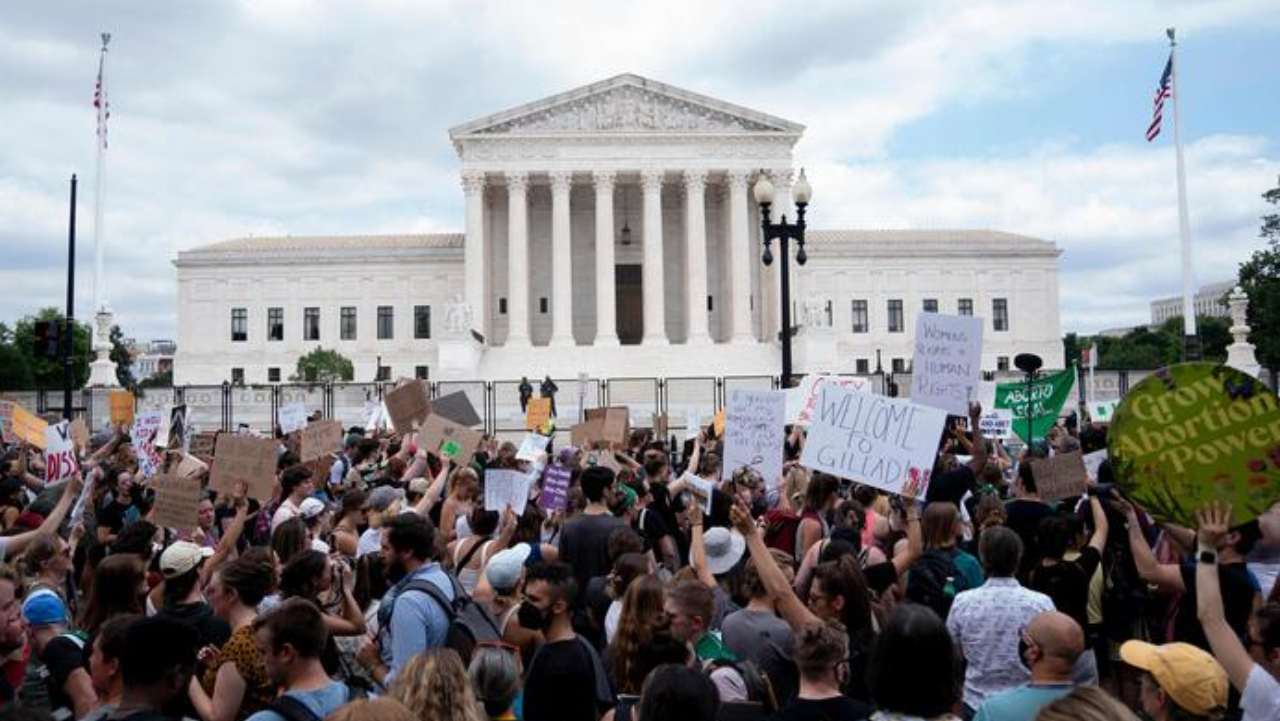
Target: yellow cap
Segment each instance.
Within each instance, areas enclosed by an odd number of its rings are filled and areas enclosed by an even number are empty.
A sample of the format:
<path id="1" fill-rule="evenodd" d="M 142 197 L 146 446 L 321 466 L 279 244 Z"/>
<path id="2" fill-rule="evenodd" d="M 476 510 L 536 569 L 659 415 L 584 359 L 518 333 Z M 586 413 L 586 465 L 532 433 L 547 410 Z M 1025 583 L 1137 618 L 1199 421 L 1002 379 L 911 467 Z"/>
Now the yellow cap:
<path id="1" fill-rule="evenodd" d="M 1130 665 L 1149 672 L 1164 691 L 1183 709 L 1191 714 L 1206 715 L 1216 710 L 1223 710 L 1227 706 L 1229 682 L 1226 672 L 1213 656 L 1198 647 L 1184 643 L 1172 643 L 1158 646 L 1134 639 L 1121 645 L 1120 657 Z"/>

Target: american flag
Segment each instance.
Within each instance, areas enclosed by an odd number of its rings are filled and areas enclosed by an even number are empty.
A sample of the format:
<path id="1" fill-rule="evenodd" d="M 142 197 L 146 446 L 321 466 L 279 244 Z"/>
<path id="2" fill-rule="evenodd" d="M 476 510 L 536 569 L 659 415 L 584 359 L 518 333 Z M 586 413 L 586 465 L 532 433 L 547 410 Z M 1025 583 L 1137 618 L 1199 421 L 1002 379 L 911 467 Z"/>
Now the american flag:
<path id="1" fill-rule="evenodd" d="M 110 34 L 103 34 L 103 45 L 93 99 L 93 105 L 97 111 L 97 133 L 98 141 L 105 150 L 107 146 L 107 121 L 110 116 L 109 107 L 103 75 L 105 61 L 106 45 L 110 38 Z"/>
<path id="2" fill-rule="evenodd" d="M 1149 142 L 1154 140 L 1160 133 L 1162 121 L 1162 113 L 1165 100 L 1171 96 L 1172 92 L 1171 86 L 1172 74 L 1172 53 L 1162 73 L 1161 79 L 1154 98 L 1153 118 L 1146 132 L 1146 138 Z"/>

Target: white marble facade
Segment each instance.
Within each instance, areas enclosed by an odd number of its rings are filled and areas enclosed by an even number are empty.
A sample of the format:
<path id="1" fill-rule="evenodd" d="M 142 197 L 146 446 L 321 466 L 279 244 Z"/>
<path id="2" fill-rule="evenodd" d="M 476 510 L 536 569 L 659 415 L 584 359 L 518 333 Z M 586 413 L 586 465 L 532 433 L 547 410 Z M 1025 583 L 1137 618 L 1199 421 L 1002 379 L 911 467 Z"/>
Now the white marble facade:
<path id="1" fill-rule="evenodd" d="M 183 252 L 178 255 L 179 329 L 176 384 L 287 381 L 299 355 L 317 346 L 335 348 L 355 362 L 357 380 L 373 380 L 380 360 L 387 375 L 487 380 L 542 376 L 687 376 L 778 373 L 778 264 L 762 266 L 758 209 L 749 190 L 760 172 L 768 173 L 778 190 L 776 208 L 793 215 L 789 189 L 795 175 L 791 153 L 803 126 L 632 75 L 623 75 L 453 128 L 449 134 L 459 156 L 466 211 L 463 234 L 235 239 Z M 986 363 L 992 371 L 1017 352 L 1039 352 L 1051 366 L 1061 365 L 1056 246 L 1048 241 L 989 231 L 810 231 L 807 266 L 792 265 L 794 322 L 800 325 L 796 370 L 874 371 L 877 348 L 888 371 L 894 358 L 909 360 L 914 316 L 931 300 L 945 313 L 969 299 L 975 315 L 987 317 Z M 866 329 L 855 329 L 853 302 L 867 303 Z M 890 330 L 890 303 L 901 301 L 902 331 Z M 997 331 L 994 314 L 1001 301 L 1008 321 Z M 277 318 L 283 325 L 274 338 L 269 324 Z"/>

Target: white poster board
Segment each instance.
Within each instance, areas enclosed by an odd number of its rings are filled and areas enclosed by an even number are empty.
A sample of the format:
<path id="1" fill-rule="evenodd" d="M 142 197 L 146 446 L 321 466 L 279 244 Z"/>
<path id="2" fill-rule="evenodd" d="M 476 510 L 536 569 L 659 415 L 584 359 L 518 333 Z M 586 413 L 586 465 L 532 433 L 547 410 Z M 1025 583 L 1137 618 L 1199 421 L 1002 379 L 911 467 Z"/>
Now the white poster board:
<path id="1" fill-rule="evenodd" d="M 828 383 L 834 385 L 858 392 L 870 394 L 872 390 L 871 380 L 865 378 L 819 374 L 811 374 L 802 379 L 798 386 L 787 390 L 786 423 L 806 426 L 810 423 L 817 400 L 819 389 Z"/>
<path id="2" fill-rule="evenodd" d="M 818 399 L 801 459 L 803 465 L 908 497 L 925 497 L 936 453 L 946 420 L 947 412 L 906 400 L 856 392 L 833 384 L 819 386 Z"/>
<path id="3" fill-rule="evenodd" d="M 546 448 L 550 439 L 546 436 L 541 435 L 537 433 L 531 432 L 525 436 L 516 456 L 517 460 L 536 462 L 546 455 Z"/>
<path id="4" fill-rule="evenodd" d="M 977 399 L 981 380 L 981 362 L 983 319 L 971 316 L 959 316 L 922 312 L 917 316 L 910 395 L 913 402 L 941 409 L 952 415 L 967 416 L 969 401 Z"/>
<path id="5" fill-rule="evenodd" d="M 983 415 L 979 419 L 979 429 L 984 438 L 1004 440 L 1012 435 L 1012 424 L 1013 420 L 1012 411 L 1008 409 L 992 409 L 988 410 L 984 409 Z"/>
<path id="6" fill-rule="evenodd" d="M 161 467 L 163 459 L 157 447 L 161 442 L 159 436 L 168 417 L 168 410 L 164 411 L 144 411 L 136 413 L 130 435 L 132 445 L 139 464 L 139 470 L 145 478 L 152 478 Z"/>
<path id="7" fill-rule="evenodd" d="M 73 476 L 79 468 L 75 450 L 75 444 L 70 431 L 70 422 L 64 419 L 58 423 L 48 425 L 45 430 L 45 447 L 44 452 L 45 466 L 45 483 L 54 483 Z"/>
<path id="8" fill-rule="evenodd" d="M 307 413 L 305 405 L 301 403 L 291 403 L 280 406 L 278 413 L 278 424 L 282 433 L 287 434 L 300 430 L 307 425 Z"/>
<path id="9" fill-rule="evenodd" d="M 741 467 L 748 467 L 758 472 L 770 489 L 779 486 L 782 473 L 787 395 L 782 391 L 739 390 L 732 391 L 726 410 L 725 437 L 721 468 L 721 480 L 729 478 Z"/>
<path id="10" fill-rule="evenodd" d="M 489 469 L 485 471 L 484 482 L 485 510 L 503 512 L 509 505 L 517 516 L 523 515 L 528 498 L 529 490 L 534 478 L 529 474 L 514 470 Z"/>
<path id="11" fill-rule="evenodd" d="M 1108 454 L 1106 448 L 1083 455 L 1083 460 L 1088 478 L 1095 482 L 1098 480 L 1098 472 L 1101 465 L 1107 458 Z"/>

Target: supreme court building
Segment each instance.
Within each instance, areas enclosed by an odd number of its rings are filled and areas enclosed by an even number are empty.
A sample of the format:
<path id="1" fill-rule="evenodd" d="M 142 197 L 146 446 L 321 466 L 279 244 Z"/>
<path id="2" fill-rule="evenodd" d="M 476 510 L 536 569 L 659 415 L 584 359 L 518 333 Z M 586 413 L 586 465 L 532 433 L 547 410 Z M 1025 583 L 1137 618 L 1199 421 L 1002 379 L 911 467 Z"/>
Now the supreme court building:
<path id="1" fill-rule="evenodd" d="M 744 375 L 779 373 L 780 281 L 777 245 L 772 266 L 763 266 L 759 211 L 750 190 L 760 172 L 767 173 L 776 188 L 774 214 L 795 214 L 789 190 L 797 174 L 791 151 L 805 129 L 797 123 L 628 74 L 478 119 L 451 129 L 465 201 L 464 233 L 410 235 L 238 238 L 177 254 L 179 332 L 175 384 L 287 382 L 299 356 L 317 347 L 337 350 L 354 362 L 356 381 L 405 376 L 487 380 L 590 375 L 597 377 Z M 885 371 L 908 369 L 916 314 L 923 311 L 971 314 L 985 318 L 984 367 L 1004 370 L 1017 352 L 1037 352 L 1049 367 L 1062 367 L 1056 246 L 1049 241 L 989 230 L 808 230 L 807 265 L 791 264 L 796 371 L 873 372 L 880 354 Z"/>

